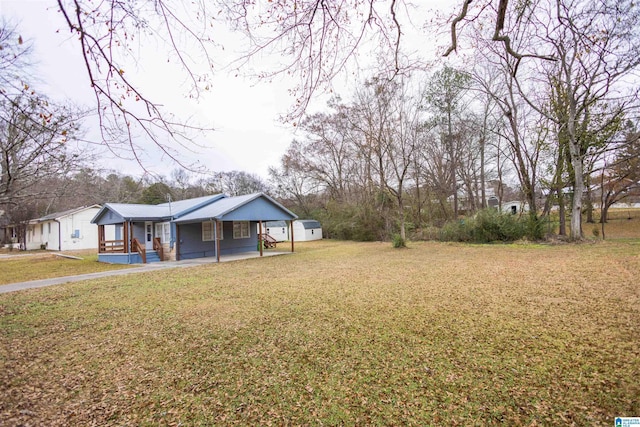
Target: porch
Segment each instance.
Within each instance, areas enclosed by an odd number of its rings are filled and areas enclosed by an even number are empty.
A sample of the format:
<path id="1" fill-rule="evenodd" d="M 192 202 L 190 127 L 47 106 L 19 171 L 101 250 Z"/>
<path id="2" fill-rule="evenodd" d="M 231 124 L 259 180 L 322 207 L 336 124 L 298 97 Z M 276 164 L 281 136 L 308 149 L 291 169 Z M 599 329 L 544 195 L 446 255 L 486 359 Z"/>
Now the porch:
<path id="1" fill-rule="evenodd" d="M 165 248 L 160 239 L 162 238 L 153 236 L 153 222 L 146 222 L 141 224 L 137 224 L 133 222 L 125 222 L 121 224 L 114 224 L 115 230 L 107 240 L 104 224 L 98 225 L 98 261 L 119 264 L 144 264 L 165 261 Z M 141 239 L 146 243 L 141 243 Z"/>

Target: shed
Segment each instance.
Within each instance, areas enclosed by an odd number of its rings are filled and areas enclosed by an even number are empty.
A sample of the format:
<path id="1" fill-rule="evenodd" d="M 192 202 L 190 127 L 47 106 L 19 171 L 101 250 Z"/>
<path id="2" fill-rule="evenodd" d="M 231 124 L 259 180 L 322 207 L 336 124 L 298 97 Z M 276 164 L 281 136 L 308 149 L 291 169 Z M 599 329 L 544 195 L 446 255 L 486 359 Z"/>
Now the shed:
<path id="1" fill-rule="evenodd" d="M 293 223 L 293 228 L 295 239 L 298 241 L 307 241 L 318 240 L 322 239 L 322 228 L 320 222 L 316 220 L 295 220 Z"/>
<path id="2" fill-rule="evenodd" d="M 278 242 L 282 242 L 290 240 L 289 233 L 289 227 L 286 221 L 266 221 L 263 226 L 265 232 L 272 237 Z"/>

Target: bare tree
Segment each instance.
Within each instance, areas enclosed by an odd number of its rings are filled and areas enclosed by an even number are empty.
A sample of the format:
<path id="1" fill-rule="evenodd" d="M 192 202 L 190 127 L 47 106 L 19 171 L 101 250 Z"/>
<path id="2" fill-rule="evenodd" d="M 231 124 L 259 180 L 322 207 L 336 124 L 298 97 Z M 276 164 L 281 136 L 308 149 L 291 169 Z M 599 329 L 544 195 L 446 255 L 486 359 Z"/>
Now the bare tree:
<path id="1" fill-rule="evenodd" d="M 640 67 L 640 12 L 632 0 L 556 0 L 551 2 L 554 7 L 544 10 L 551 14 L 547 17 L 556 25 L 545 28 L 543 41 L 554 53 L 557 60 L 552 63 L 542 64 L 541 74 L 548 76 L 548 87 L 556 92 L 557 98 L 556 107 L 546 111 L 531 95 L 525 97 L 531 106 L 555 123 L 560 144 L 566 138 L 573 190 L 571 213 L 571 240 L 578 240 L 582 238 L 583 195 L 585 191 L 585 178 L 588 173 L 586 166 L 589 158 L 607 147 L 629 108 L 636 108 L 637 88 L 629 87 L 627 78 Z"/>
<path id="2" fill-rule="evenodd" d="M 29 198 L 52 197 L 51 190 L 41 185 L 47 179 L 63 177 L 80 167 L 84 159 L 73 146 L 75 137 L 79 131 L 76 114 L 66 107 L 56 106 L 44 98 L 35 96 L 30 92 L 12 99 L 0 99 L 0 205 L 15 205 Z"/>

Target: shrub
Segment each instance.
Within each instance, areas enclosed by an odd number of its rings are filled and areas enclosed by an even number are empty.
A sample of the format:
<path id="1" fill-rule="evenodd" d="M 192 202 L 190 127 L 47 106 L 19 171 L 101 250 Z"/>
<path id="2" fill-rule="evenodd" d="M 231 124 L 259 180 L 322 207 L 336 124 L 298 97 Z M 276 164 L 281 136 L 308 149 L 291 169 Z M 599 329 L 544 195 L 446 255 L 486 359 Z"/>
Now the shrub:
<path id="1" fill-rule="evenodd" d="M 507 242 L 520 240 L 526 237 L 531 240 L 539 240 L 543 238 L 544 232 L 544 222 L 533 213 L 522 218 L 511 214 L 501 213 L 494 209 L 486 209 L 478 212 L 475 216 L 464 221 L 460 221 L 450 222 L 444 225 L 440 231 L 440 240 L 447 241 L 486 243 L 497 241 Z"/>
<path id="2" fill-rule="evenodd" d="M 439 240 L 444 241 L 448 241 L 467 242 L 471 241 L 471 237 L 469 228 L 464 221 L 452 221 L 444 224 L 440 231 L 439 236 Z"/>
<path id="3" fill-rule="evenodd" d="M 404 248 L 406 247 L 406 243 L 405 239 L 403 239 L 401 235 L 397 234 L 395 234 L 392 239 L 392 244 L 394 248 Z"/>

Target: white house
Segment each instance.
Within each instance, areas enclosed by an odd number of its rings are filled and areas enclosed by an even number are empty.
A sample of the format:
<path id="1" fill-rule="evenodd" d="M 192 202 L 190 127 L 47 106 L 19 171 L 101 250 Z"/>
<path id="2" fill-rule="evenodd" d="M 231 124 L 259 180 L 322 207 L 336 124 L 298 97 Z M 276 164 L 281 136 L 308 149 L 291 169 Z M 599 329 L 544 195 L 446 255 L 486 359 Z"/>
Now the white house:
<path id="1" fill-rule="evenodd" d="M 318 221 L 314 220 L 295 220 L 293 223 L 294 241 L 306 241 L 317 240 L 322 239 L 322 229 L 321 225 Z"/>
<path id="2" fill-rule="evenodd" d="M 92 224 L 91 220 L 100 211 L 101 205 L 91 205 L 52 214 L 30 221 L 26 233 L 26 250 L 43 249 L 60 251 L 88 249 L 98 248 L 98 229 L 96 224 Z"/>

